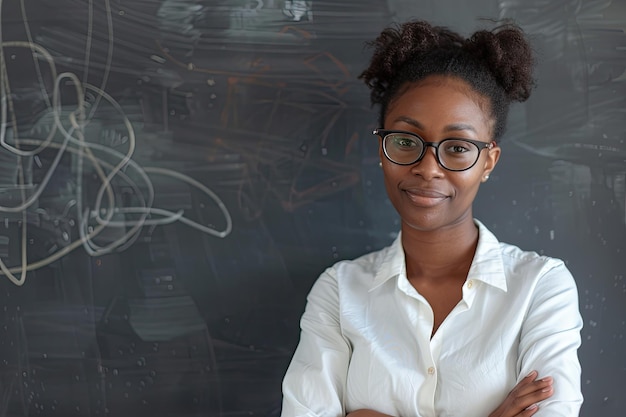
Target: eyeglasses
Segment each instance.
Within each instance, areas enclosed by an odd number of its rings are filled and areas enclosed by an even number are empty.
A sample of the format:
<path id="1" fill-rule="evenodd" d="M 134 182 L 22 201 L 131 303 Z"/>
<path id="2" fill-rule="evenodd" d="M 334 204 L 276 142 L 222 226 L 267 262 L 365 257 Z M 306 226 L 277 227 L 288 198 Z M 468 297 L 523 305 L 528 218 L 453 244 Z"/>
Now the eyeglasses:
<path id="1" fill-rule="evenodd" d="M 491 149 L 495 146 L 495 142 L 485 142 L 468 139 L 459 139 L 455 138 L 445 139 L 439 142 L 427 142 L 415 133 L 403 131 L 376 129 L 372 133 L 381 137 L 383 150 L 388 160 L 399 165 L 413 165 L 424 157 L 428 146 L 435 148 L 435 153 L 438 163 L 444 168 L 450 171 L 463 171 L 472 168 L 478 160 L 482 149 Z"/>

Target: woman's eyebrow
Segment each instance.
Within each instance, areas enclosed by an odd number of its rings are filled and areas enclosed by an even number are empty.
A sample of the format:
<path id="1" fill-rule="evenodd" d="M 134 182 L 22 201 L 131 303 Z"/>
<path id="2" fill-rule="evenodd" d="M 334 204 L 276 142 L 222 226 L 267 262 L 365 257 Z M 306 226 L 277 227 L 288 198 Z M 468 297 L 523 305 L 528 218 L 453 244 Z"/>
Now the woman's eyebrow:
<path id="1" fill-rule="evenodd" d="M 419 129 L 424 129 L 424 126 L 418 121 L 407 116 L 399 116 L 393 121 L 396 122 L 403 122 L 411 125 Z"/>
<path id="2" fill-rule="evenodd" d="M 448 125 L 444 128 L 444 132 L 461 131 L 465 130 L 470 131 L 477 134 L 476 130 L 472 125 L 465 123 L 456 123 Z M 393 122 L 403 122 L 411 125 L 419 129 L 424 129 L 424 126 L 418 121 L 414 119 L 407 116 L 398 116 Z"/>
<path id="3" fill-rule="evenodd" d="M 477 132 L 475 128 L 471 125 L 462 123 L 454 123 L 456 124 L 447 125 L 444 129 L 445 132 L 457 131 L 468 130 L 473 132 L 477 134 Z"/>

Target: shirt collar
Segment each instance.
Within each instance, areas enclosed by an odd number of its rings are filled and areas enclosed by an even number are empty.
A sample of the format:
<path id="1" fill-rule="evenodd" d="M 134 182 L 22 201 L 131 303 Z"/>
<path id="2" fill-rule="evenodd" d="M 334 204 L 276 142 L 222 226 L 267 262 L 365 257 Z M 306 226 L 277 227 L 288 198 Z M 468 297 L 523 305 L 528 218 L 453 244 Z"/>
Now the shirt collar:
<path id="1" fill-rule="evenodd" d="M 401 240 L 401 231 L 391 245 L 384 249 L 381 258 L 382 260 L 379 268 L 377 269 L 370 291 L 372 291 L 377 288 L 390 279 L 400 276 L 406 277 L 405 258 Z"/>
<path id="2" fill-rule="evenodd" d="M 504 272 L 504 267 L 500 243 L 493 233 L 491 233 L 479 220 L 473 219 L 479 230 L 479 238 L 476 252 L 469 271 L 467 279 L 477 280 L 506 292 L 507 288 L 506 278 Z"/>
<path id="3" fill-rule="evenodd" d="M 479 237 L 476 252 L 468 274 L 467 280 L 477 280 L 506 292 L 507 288 L 502 257 L 501 253 L 500 242 L 479 220 L 473 219 L 479 230 Z M 401 239 L 401 232 L 398 235 L 391 245 L 384 249 L 380 266 L 376 272 L 370 291 L 374 290 L 390 279 L 402 276 L 406 277 L 405 259 Z"/>

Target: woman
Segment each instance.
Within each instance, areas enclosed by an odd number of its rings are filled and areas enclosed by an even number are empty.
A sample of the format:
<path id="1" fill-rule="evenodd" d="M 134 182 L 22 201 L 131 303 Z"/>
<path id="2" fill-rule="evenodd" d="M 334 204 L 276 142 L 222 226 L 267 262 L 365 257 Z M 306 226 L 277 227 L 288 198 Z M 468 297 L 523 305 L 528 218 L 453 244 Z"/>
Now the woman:
<path id="1" fill-rule="evenodd" d="M 283 416 L 381 416 L 432 417 L 577 416 L 582 403 L 578 354 L 581 324 L 575 282 L 563 262 L 502 243 L 472 215 L 472 204 L 481 183 L 487 181 L 502 152 L 497 144 L 504 131 L 509 103 L 528 99 L 532 86 L 532 51 L 519 28 L 510 24 L 491 31 L 478 31 L 468 40 L 449 30 L 416 20 L 384 30 L 373 43 L 375 50 L 370 66 L 360 76 L 372 90 L 372 103 L 380 106 L 380 129 L 375 130 L 387 194 L 401 218 L 401 232 L 391 246 L 351 261 L 342 261 L 327 269 L 312 287 L 301 323 L 301 339 L 283 382 Z"/>

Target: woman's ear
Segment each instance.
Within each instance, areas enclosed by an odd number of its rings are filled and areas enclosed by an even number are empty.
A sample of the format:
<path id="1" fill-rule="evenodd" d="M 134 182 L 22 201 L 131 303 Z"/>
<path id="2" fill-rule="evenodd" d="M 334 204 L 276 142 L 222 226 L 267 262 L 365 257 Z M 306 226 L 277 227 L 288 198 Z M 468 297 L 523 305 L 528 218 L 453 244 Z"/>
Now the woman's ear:
<path id="1" fill-rule="evenodd" d="M 382 161 L 386 158 L 383 151 L 382 142 L 382 138 L 379 136 L 378 135 L 379 146 L 378 148 L 380 161 L 379 164 L 382 168 Z"/>
<path id="2" fill-rule="evenodd" d="M 482 183 L 488 180 L 490 174 L 496 166 L 501 154 L 501 148 L 493 141 L 493 145 L 488 151 L 487 157 L 484 166 L 483 170 Z"/>

